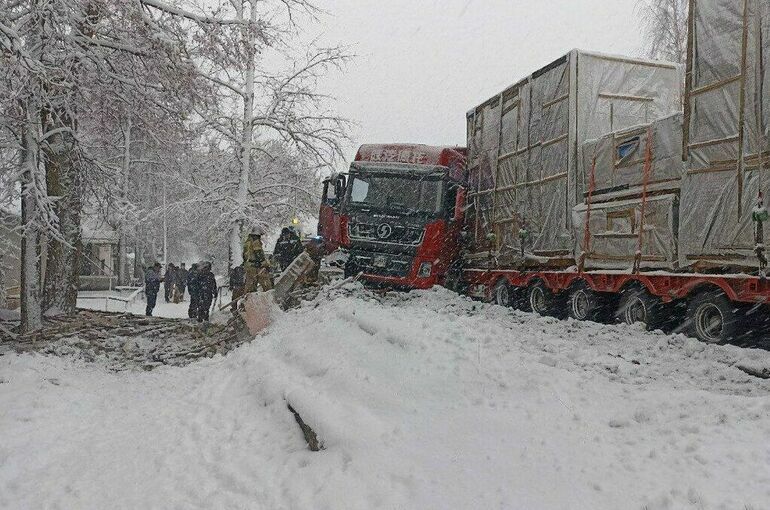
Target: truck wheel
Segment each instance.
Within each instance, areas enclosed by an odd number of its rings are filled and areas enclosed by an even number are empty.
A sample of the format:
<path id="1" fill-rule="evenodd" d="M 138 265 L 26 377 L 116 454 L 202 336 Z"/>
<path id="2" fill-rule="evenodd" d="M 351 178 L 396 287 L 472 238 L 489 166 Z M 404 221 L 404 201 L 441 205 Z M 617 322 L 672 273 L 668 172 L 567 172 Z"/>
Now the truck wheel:
<path id="1" fill-rule="evenodd" d="M 572 291 L 569 295 L 567 304 L 568 314 L 571 318 L 582 321 L 602 322 L 606 322 L 609 316 L 609 304 L 607 298 L 585 286 L 580 286 Z"/>
<path id="2" fill-rule="evenodd" d="M 514 294 L 513 290 L 507 281 L 503 278 L 496 283 L 493 289 L 493 303 L 505 307 L 512 307 L 514 302 L 513 296 Z"/>
<path id="3" fill-rule="evenodd" d="M 645 323 L 647 331 L 654 331 L 662 328 L 666 320 L 662 303 L 659 298 L 652 295 L 645 289 L 630 289 L 623 292 L 615 316 L 621 322 L 630 325 L 638 323 Z"/>
<path id="4" fill-rule="evenodd" d="M 688 306 L 686 322 L 692 334 L 702 342 L 713 344 L 724 344 L 736 339 L 740 336 L 740 315 L 737 305 L 731 302 L 722 291 L 701 292 L 691 300 Z"/>
<path id="5" fill-rule="evenodd" d="M 543 316 L 559 314 L 558 300 L 552 291 L 541 281 L 537 281 L 526 289 L 525 297 L 522 301 L 521 306 L 522 310 L 528 312 L 535 313 Z"/>

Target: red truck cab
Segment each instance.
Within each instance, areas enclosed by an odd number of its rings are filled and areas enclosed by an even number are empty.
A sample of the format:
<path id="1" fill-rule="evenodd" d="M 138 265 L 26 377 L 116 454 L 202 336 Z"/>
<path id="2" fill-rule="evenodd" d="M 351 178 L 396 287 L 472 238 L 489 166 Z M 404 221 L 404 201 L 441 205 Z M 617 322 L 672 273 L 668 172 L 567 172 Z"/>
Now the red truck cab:
<path id="1" fill-rule="evenodd" d="M 364 281 L 390 287 L 408 289 L 425 289 L 444 282 L 451 265 L 458 259 L 464 211 L 466 166 L 465 149 L 411 144 L 365 145 L 360 148 L 347 176 L 339 176 L 325 185 L 326 197 L 321 222 L 326 224 L 321 229 L 329 239 L 328 248 L 338 244 L 349 252 L 345 275 L 361 274 Z M 337 221 L 329 196 L 332 187 L 337 195 L 344 188 Z"/>

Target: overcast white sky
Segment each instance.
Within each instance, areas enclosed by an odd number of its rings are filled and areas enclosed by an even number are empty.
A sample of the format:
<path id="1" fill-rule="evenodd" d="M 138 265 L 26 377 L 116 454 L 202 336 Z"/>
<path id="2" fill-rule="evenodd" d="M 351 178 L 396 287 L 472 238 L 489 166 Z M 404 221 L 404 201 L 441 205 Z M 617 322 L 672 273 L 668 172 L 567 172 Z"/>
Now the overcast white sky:
<path id="1" fill-rule="evenodd" d="M 356 144 L 375 142 L 416 142 L 434 144 L 465 145 L 465 113 L 504 88 L 574 48 L 640 56 L 643 46 L 635 0 L 317 0 L 317 4 L 329 13 L 314 30 L 323 30 L 325 39 L 351 45 L 358 56 L 345 72 L 326 82 L 324 87 L 339 98 L 338 111 L 358 124 L 352 133 Z M 352 146 L 346 157 L 351 158 L 356 150 Z"/>

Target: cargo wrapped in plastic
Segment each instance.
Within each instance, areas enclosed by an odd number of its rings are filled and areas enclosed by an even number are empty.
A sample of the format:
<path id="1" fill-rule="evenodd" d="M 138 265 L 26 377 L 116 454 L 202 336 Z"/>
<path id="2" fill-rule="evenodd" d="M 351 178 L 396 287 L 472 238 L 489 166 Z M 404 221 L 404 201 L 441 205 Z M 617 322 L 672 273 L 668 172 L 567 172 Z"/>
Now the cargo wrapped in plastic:
<path id="1" fill-rule="evenodd" d="M 571 260 L 574 246 L 571 219 L 572 208 L 584 200 L 584 177 L 578 149 L 586 141 L 616 130 L 649 122 L 677 111 L 680 103 L 681 68 L 674 64 L 591 53 L 575 50 L 512 86 L 468 113 L 468 135 L 470 182 L 470 229 L 474 235 L 476 252 L 490 252 L 498 260 L 520 260 L 522 255 L 539 259 Z"/>
<path id="2" fill-rule="evenodd" d="M 582 149 L 584 174 L 585 202 L 575 207 L 573 214 L 573 224 L 576 247 L 574 254 L 576 263 L 586 269 L 632 269 L 638 263 L 639 268 L 672 270 L 678 268 L 678 195 L 684 168 L 682 140 L 682 114 L 675 114 L 648 124 L 619 131 L 585 143 Z"/>
<path id="3" fill-rule="evenodd" d="M 687 171 L 682 183 L 680 257 L 682 266 L 708 267 L 713 266 L 750 267 L 757 265 L 755 231 L 752 213 L 757 204 L 760 191 L 770 192 L 770 157 L 768 153 L 768 141 L 770 81 L 768 75 L 770 52 L 770 3 L 766 0 L 693 0 L 690 20 L 691 40 L 687 63 L 691 67 L 685 99 L 685 148 L 689 161 Z"/>
<path id="4" fill-rule="evenodd" d="M 632 269 L 639 252 L 640 269 L 674 269 L 677 263 L 677 245 L 679 197 L 675 194 L 654 195 L 646 198 L 639 197 L 623 200 L 589 204 L 582 204 L 573 208 L 573 222 L 577 247 L 576 254 L 578 259 L 582 259 L 584 269 Z"/>
<path id="5" fill-rule="evenodd" d="M 640 193 L 645 184 L 659 188 L 679 189 L 685 166 L 683 159 L 682 132 L 682 114 L 678 113 L 645 125 L 637 126 L 606 135 L 598 139 L 586 142 L 582 148 L 582 163 L 584 170 L 584 189 L 588 190 L 593 176 L 594 186 L 592 195 L 600 199 L 602 194 L 624 192 L 628 194 Z M 648 149 L 650 157 L 649 173 L 645 176 L 645 167 Z"/>

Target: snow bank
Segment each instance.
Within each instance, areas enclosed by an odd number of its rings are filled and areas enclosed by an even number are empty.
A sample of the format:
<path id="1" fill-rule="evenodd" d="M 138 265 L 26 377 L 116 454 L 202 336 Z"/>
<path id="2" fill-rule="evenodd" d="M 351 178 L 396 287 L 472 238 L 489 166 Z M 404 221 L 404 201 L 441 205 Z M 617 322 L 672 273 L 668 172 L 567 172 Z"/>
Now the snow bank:
<path id="1" fill-rule="evenodd" d="M 328 301 L 312 303 L 290 313 L 253 343 L 229 354 L 182 368 L 163 367 L 150 373 L 109 373 L 102 367 L 45 356 L 0 356 L 0 508 L 95 508 L 434 509 L 592 509 L 765 508 L 770 496 L 770 381 L 749 376 L 734 365 L 770 366 L 770 353 L 701 345 L 683 337 L 644 333 L 636 329 L 539 318 L 465 300 L 441 290 L 376 298 L 354 288 Z M 310 453 L 286 403 L 291 403 L 324 442 L 325 451 Z"/>

